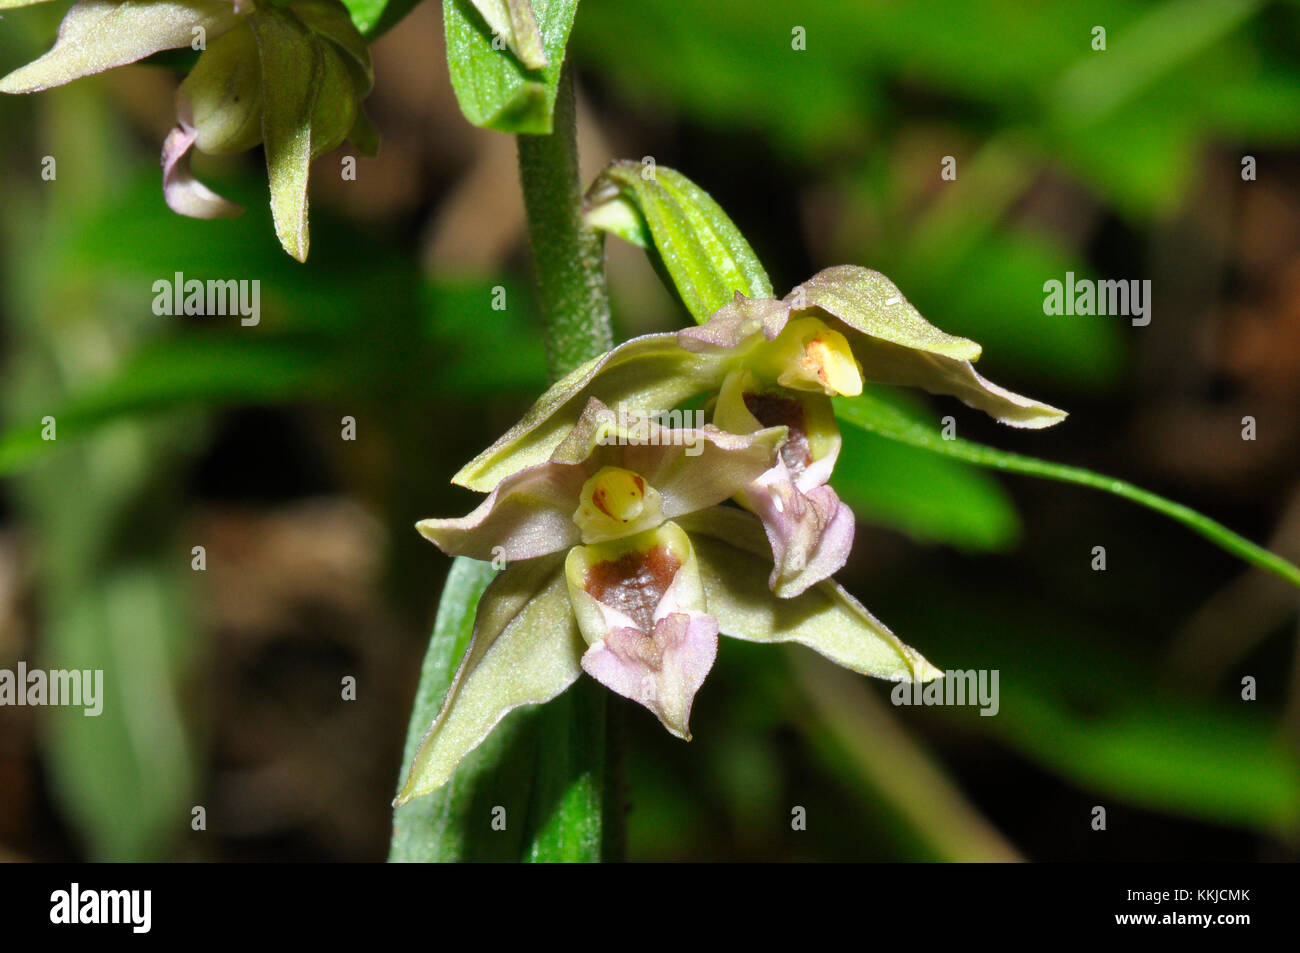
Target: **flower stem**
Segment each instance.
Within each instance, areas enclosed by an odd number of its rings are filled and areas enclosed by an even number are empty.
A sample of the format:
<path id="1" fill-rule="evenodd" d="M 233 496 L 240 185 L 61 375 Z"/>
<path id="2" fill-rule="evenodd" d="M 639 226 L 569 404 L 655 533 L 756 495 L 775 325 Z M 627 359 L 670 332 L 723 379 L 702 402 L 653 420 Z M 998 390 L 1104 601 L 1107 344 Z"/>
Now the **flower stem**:
<path id="1" fill-rule="evenodd" d="M 581 185 L 577 153 L 575 104 L 570 69 L 566 66 L 558 87 L 551 136 L 518 135 L 519 165 L 530 235 L 540 285 L 549 371 L 554 381 L 581 364 L 613 347 L 604 265 L 603 237 L 583 224 Z"/>
<path id="2" fill-rule="evenodd" d="M 566 65 L 558 87 L 552 134 L 545 136 L 517 136 L 521 182 L 541 295 L 549 375 L 553 381 L 613 346 L 602 237 L 584 225 L 576 130 L 576 111 L 570 67 Z M 619 785 L 621 740 L 609 716 L 609 694 L 590 678 L 580 678 L 575 686 L 540 712 L 540 746 L 535 783 L 548 816 L 538 819 L 539 831 L 527 858 L 536 861 L 610 860 L 621 857 L 623 812 Z"/>

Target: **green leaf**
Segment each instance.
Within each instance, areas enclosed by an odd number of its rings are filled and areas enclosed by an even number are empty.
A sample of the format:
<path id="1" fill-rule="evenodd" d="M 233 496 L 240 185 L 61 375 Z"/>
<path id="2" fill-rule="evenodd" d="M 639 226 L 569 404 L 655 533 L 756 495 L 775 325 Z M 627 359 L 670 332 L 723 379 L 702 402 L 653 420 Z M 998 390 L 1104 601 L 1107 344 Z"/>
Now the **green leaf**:
<path id="1" fill-rule="evenodd" d="M 1242 704 L 1236 691 L 1195 696 L 1180 689 L 1177 682 L 1160 676 L 1163 651 L 1148 644 L 1148 623 L 1139 617 L 1126 626 L 1100 625 L 1083 613 L 1070 614 L 1026 591 L 1013 601 L 994 588 L 954 579 L 950 599 L 937 600 L 925 585 L 906 587 L 890 604 L 942 651 L 954 670 L 989 668 L 1000 670 L 998 715 L 990 718 L 959 706 L 933 710 L 961 732 L 974 731 L 1002 741 L 1051 772 L 1084 789 L 1156 811 L 1176 813 L 1222 826 L 1232 824 L 1293 836 L 1300 827 L 1300 766 L 1275 711 Z M 1287 676 L 1283 666 L 1263 664 L 1260 683 L 1282 687 Z M 1052 638 L 1042 637 L 1049 617 Z"/>
<path id="2" fill-rule="evenodd" d="M 472 124 L 512 134 L 548 135 L 552 130 L 552 116 L 567 42 L 577 8 L 577 0 L 536 0 L 534 7 L 546 62 L 544 68 L 529 68 L 509 50 L 493 48 L 493 31 L 470 0 L 444 0 L 443 8 L 450 77 L 463 113 Z"/>
<path id="3" fill-rule="evenodd" d="M 535 742 L 531 721 L 534 712 L 519 711 L 507 717 L 485 741 L 463 759 L 451 783 L 426 796 L 395 809 L 389 860 L 393 862 L 450 862 L 472 860 L 517 860 L 524 849 L 524 824 L 507 824 L 505 830 L 491 831 L 488 821 L 495 806 L 523 814 L 531 793 L 533 758 L 523 756 Z M 411 764 L 471 641 L 476 610 L 483 592 L 498 572 L 488 563 L 458 557 L 452 564 L 442 594 L 432 636 L 421 672 L 403 756 L 403 771 Z"/>
<path id="4" fill-rule="evenodd" d="M 69 398 L 53 413 L 58 425 L 58 441 L 43 440 L 41 421 L 8 427 L 0 438 L 0 474 L 8 474 L 35 458 L 122 417 L 174 410 L 183 406 L 274 403 L 310 394 L 329 395 L 346 364 L 321 351 L 298 345 L 205 336 L 165 341 L 141 350 L 105 381 L 81 394 Z"/>
<path id="5" fill-rule="evenodd" d="M 587 224 L 646 248 L 651 241 L 687 310 L 697 322 L 704 323 L 714 311 L 731 301 L 738 292 L 750 298 L 772 298 L 773 292 L 769 278 L 751 247 L 721 207 L 692 181 L 673 169 L 623 160 L 607 166 L 588 191 L 585 201 Z"/>
<path id="6" fill-rule="evenodd" d="M 948 440 L 932 427 L 912 418 L 870 393 L 853 399 L 835 398 L 836 415 L 842 421 L 888 438 L 984 467 L 1077 484 L 1112 493 L 1160 513 L 1190 528 L 1226 551 L 1251 564 L 1268 570 L 1300 588 L 1300 568 L 1226 528 L 1221 524 L 1184 505 L 1173 502 L 1125 481 L 1104 476 L 1082 468 L 1053 463 L 999 450 L 961 439 Z"/>
<path id="7" fill-rule="evenodd" d="M 257 41 L 262 71 L 263 105 L 263 135 L 271 193 L 271 207 L 277 236 L 285 251 L 301 263 L 306 260 L 309 246 L 307 186 L 312 149 L 311 122 L 316 95 L 323 69 L 322 54 L 308 29 L 298 20 L 272 6 L 259 8 L 250 18 Z"/>
<path id="8" fill-rule="evenodd" d="M 793 598 L 780 598 L 770 591 L 767 582 L 772 553 L 759 523 L 752 515 L 731 507 L 716 507 L 676 520 L 690 536 L 698 558 L 706 594 L 707 611 L 717 619 L 722 634 L 748 641 L 768 643 L 789 642 L 803 644 L 842 666 L 865 675 L 896 681 L 929 681 L 943 673 L 899 639 L 836 583 L 827 579 Z"/>
<path id="9" fill-rule="evenodd" d="M 348 11 L 355 26 L 367 40 L 373 40 L 404 18 L 421 0 L 340 0 Z"/>
<path id="10" fill-rule="evenodd" d="M 464 756 L 476 748 L 505 716 L 518 707 L 546 702 L 566 690 L 581 674 L 580 658 L 585 648 L 572 611 L 560 556 L 513 563 L 484 593 L 481 611 L 476 613 L 474 635 L 454 679 L 411 764 L 411 771 L 395 802 L 395 807 L 438 789 L 450 780 Z"/>
<path id="11" fill-rule="evenodd" d="M 0 80 L 0 92 L 23 93 L 38 91 L 142 59 L 159 51 L 190 46 L 195 28 L 202 27 L 211 40 L 238 22 L 233 5 L 225 0 L 124 0 L 79 0 L 64 17 L 55 46 L 43 56 Z M 10 3 L 4 8 L 26 4 Z"/>
<path id="12" fill-rule="evenodd" d="M 296 0 L 292 12 L 314 32 L 330 40 L 349 56 L 352 64 L 360 73 L 364 81 L 364 91 L 368 92 L 373 84 L 373 70 L 369 47 L 350 18 L 346 9 L 336 0 Z"/>

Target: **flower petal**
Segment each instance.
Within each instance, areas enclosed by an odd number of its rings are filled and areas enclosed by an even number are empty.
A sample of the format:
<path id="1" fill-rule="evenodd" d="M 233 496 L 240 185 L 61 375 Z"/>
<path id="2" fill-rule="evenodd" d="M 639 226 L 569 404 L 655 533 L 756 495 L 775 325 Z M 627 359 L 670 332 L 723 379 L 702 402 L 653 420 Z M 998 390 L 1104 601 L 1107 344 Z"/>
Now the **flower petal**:
<path id="1" fill-rule="evenodd" d="M 604 686 L 652 711 L 670 733 L 685 740 L 690 741 L 689 717 L 694 697 L 715 661 L 718 647 L 718 624 L 712 616 L 699 612 L 673 612 L 656 621 L 650 635 L 638 629 L 622 627 L 610 630 L 603 639 L 590 647 L 581 659 L 582 668 Z"/>
<path id="2" fill-rule="evenodd" d="M 14 71 L 0 81 L 0 92 L 23 93 L 38 91 L 139 60 L 163 50 L 190 46 L 195 36 L 195 28 L 202 27 L 209 41 L 234 26 L 238 19 L 234 5 L 228 0 L 80 0 L 69 9 L 60 26 L 55 44 L 44 56 Z"/>
<path id="3" fill-rule="evenodd" d="M 591 474 L 602 466 L 617 466 L 640 475 L 659 493 L 663 516 L 667 519 L 716 505 L 738 492 L 772 466 L 788 431 L 782 426 L 769 427 L 744 435 L 729 433 L 713 426 L 669 428 L 622 409 L 617 413 L 593 397 L 570 434 L 556 449 L 551 459 L 561 462 L 584 462 Z"/>
<path id="4" fill-rule="evenodd" d="M 548 389 L 519 422 L 454 476 L 452 482 L 480 492 L 488 492 L 510 473 L 545 462 L 570 431 L 575 420 L 593 396 L 611 406 L 623 405 L 650 411 L 669 411 L 689 398 L 717 387 L 727 372 L 724 358 L 701 358 L 680 348 L 673 333 L 662 333 L 633 338 L 580 367 Z"/>
<path id="5" fill-rule="evenodd" d="M 479 605 L 473 638 L 440 710 L 416 753 L 405 785 L 395 801 L 395 806 L 438 789 L 451 778 L 462 758 L 480 744 L 505 715 L 519 707 L 548 701 L 566 690 L 581 674 L 580 658 L 586 646 L 577 630 L 560 558 L 521 562 L 505 570 L 485 591 Z"/>
<path id="6" fill-rule="evenodd" d="M 715 505 L 735 494 L 771 467 L 786 428 L 774 427 L 743 436 L 726 433 L 714 427 L 675 429 L 614 412 L 593 397 L 569 435 L 556 448 L 548 461 L 508 475 L 470 515 L 459 519 L 430 519 L 417 524 L 420 532 L 449 554 L 489 560 L 502 554 L 506 560 L 526 559 L 565 549 L 581 541 L 581 531 L 574 518 L 580 506 L 584 484 L 606 466 L 633 471 L 658 493 L 658 516 L 663 519 Z M 639 522 L 629 528 L 629 532 L 652 528 Z"/>
<path id="7" fill-rule="evenodd" d="M 795 598 L 781 599 L 770 591 L 766 583 L 769 548 L 757 519 L 741 511 L 719 507 L 678 519 L 678 524 L 690 535 L 699 564 L 706 597 L 707 611 L 716 618 L 723 634 L 751 642 L 794 642 L 806 645 L 840 665 L 860 673 L 894 681 L 930 681 L 943 673 L 901 641 L 836 583 L 826 579 Z"/>
<path id="8" fill-rule="evenodd" d="M 1064 411 L 1013 393 L 981 377 L 970 364 L 981 355 L 978 343 L 946 334 L 927 322 L 888 278 L 878 272 L 854 266 L 839 266 L 826 269 L 794 289 L 786 298 L 793 310 L 819 308 L 861 334 L 849 336 L 855 354 L 868 381 L 919 387 L 934 393 L 952 396 L 1010 426 L 1041 429 L 1059 422 L 1067 416 Z"/>
<path id="9" fill-rule="evenodd" d="M 181 125 L 172 129 L 165 140 L 162 153 L 163 182 L 164 196 L 169 207 L 179 214 L 195 218 L 206 219 L 237 216 L 244 211 L 243 207 L 221 197 L 195 178 L 189 169 L 189 156 L 199 132 L 192 127 Z"/>
<path id="10" fill-rule="evenodd" d="M 462 555 L 484 560 L 500 557 L 510 561 L 526 559 L 566 550 L 581 541 L 579 529 L 573 518 L 583 484 L 588 477 L 587 470 L 579 464 L 545 463 L 511 475 L 501 482 L 483 502 L 465 517 L 450 519 L 425 519 L 416 524 L 418 531 L 449 555 Z"/>
<path id="11" fill-rule="evenodd" d="M 861 333 L 878 340 L 960 361 L 973 361 L 979 358 L 982 349 L 976 342 L 948 334 L 933 326 L 912 307 L 892 281 L 879 272 L 858 266 L 844 265 L 824 269 L 794 288 L 784 300 L 796 311 L 819 307 Z"/>
<path id="12" fill-rule="evenodd" d="M 566 559 L 565 572 L 579 627 L 590 647 L 581 660 L 584 669 L 601 683 L 652 711 L 673 735 L 690 740 L 689 715 L 694 697 L 716 658 L 718 623 L 703 611 L 705 597 L 690 538 L 671 521 L 656 529 L 615 541 L 573 548 Z"/>
<path id="13" fill-rule="evenodd" d="M 744 501 L 761 520 L 771 549 L 774 564 L 769 579 L 769 587 L 781 598 L 790 598 L 801 594 L 811 586 L 828 578 L 843 567 L 851 550 L 855 526 L 853 513 L 829 486 L 819 486 L 805 493 L 797 488 L 782 465 L 770 471 L 743 494 Z"/>
<path id="14" fill-rule="evenodd" d="M 273 6 L 265 5 L 249 16 L 257 42 L 261 68 L 263 99 L 263 139 L 266 155 L 271 196 L 271 207 L 277 235 L 284 250 L 301 263 L 306 260 L 309 245 L 307 184 L 312 150 L 311 124 L 316 96 L 323 68 L 323 57 L 317 41 L 302 22 Z"/>

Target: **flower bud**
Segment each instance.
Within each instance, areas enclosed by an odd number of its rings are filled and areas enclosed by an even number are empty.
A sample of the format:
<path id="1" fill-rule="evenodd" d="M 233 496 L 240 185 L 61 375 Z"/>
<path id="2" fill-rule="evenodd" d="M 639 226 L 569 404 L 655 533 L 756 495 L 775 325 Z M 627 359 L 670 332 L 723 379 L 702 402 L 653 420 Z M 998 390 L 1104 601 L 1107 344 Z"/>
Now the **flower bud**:
<path id="1" fill-rule="evenodd" d="M 180 122 L 196 130 L 195 147 L 207 154 L 232 154 L 252 148 L 262 141 L 262 101 L 260 73 L 254 36 L 245 23 L 212 40 L 177 92 L 177 112 Z"/>

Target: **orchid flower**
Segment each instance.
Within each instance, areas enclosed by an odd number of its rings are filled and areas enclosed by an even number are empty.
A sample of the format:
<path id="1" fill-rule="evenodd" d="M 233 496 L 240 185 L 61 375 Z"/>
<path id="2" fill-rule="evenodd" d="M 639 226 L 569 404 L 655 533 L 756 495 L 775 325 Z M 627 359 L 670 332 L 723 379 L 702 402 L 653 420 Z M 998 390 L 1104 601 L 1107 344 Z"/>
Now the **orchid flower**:
<path id="1" fill-rule="evenodd" d="M 547 460 L 505 476 L 482 504 L 465 518 L 422 520 L 419 531 L 449 554 L 509 563 L 480 600 L 473 638 L 439 713 L 419 749 L 398 803 L 435 790 L 449 779 L 460 761 L 515 707 L 547 701 L 564 691 L 583 672 L 654 713 L 669 732 L 688 741 L 692 702 L 716 658 L 719 633 L 750 641 L 803 643 L 854 671 L 898 681 L 927 681 L 941 674 L 829 580 L 797 599 L 779 600 L 765 586 L 767 545 L 752 515 L 719 505 L 770 470 L 788 434 L 781 425 L 738 436 L 713 427 L 673 428 L 616 413 L 594 398 Z"/>
<path id="2" fill-rule="evenodd" d="M 164 197 L 177 213 L 198 218 L 230 217 L 243 209 L 212 192 L 189 173 L 189 155 L 194 149 L 211 154 L 236 153 L 264 144 L 276 234 L 285 250 L 300 262 L 306 260 L 309 244 L 307 182 L 309 162 L 351 138 L 363 152 L 373 152 L 377 139 L 360 105 L 374 83 L 369 49 L 340 0 L 290 0 L 284 3 L 250 0 L 78 0 L 64 17 L 54 47 L 43 56 L 0 79 L 0 92 L 25 93 L 43 90 L 142 59 L 160 51 L 188 47 L 204 51 L 176 94 L 177 125 L 166 138 L 162 154 Z M 44 0 L 0 0 L 0 7 L 20 6 Z"/>
<path id="3" fill-rule="evenodd" d="M 745 435 L 776 424 L 786 427 L 787 438 L 774 465 L 737 494 L 737 501 L 760 517 L 774 558 L 769 584 L 780 597 L 796 596 L 837 571 L 847 559 L 854 532 L 853 514 L 828 484 L 841 443 L 830 398 L 857 396 L 870 383 L 916 386 L 936 394 L 953 396 L 1012 427 L 1041 428 L 1060 422 L 1065 412 L 1006 390 L 980 376 L 972 365 L 982 350 L 974 341 L 946 334 L 927 322 L 884 275 L 862 267 L 840 266 L 821 271 L 780 300 L 747 298 L 739 294 L 701 326 L 632 339 L 574 371 L 543 395 L 520 423 L 461 470 L 452 482 L 488 492 L 510 473 L 537 463 L 564 439 L 579 408 L 591 397 L 642 411 L 671 409 L 700 394 L 714 394 L 712 423 L 724 430 Z"/>

